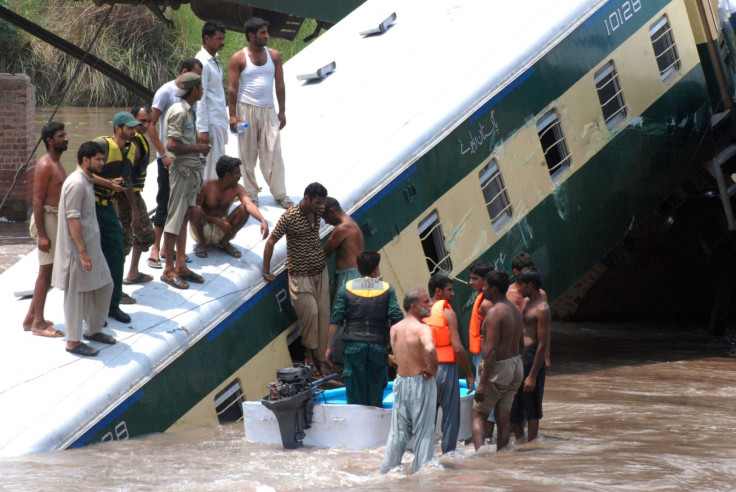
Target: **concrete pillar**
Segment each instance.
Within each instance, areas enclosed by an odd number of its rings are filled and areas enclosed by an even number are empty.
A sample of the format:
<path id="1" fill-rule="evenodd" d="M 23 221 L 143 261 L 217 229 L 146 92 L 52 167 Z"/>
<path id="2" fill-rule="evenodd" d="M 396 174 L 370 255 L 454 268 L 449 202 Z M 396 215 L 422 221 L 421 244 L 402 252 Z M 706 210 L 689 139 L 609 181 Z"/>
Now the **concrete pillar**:
<path id="1" fill-rule="evenodd" d="M 0 74 L 0 201 L 4 198 L 13 183 L 16 174 L 26 161 L 34 148 L 36 142 L 35 117 L 35 89 L 27 75 Z M 9 220 L 21 222 L 28 218 L 32 202 L 35 155 L 31 160 L 27 169 L 13 189 L 0 212 L 0 216 Z"/>

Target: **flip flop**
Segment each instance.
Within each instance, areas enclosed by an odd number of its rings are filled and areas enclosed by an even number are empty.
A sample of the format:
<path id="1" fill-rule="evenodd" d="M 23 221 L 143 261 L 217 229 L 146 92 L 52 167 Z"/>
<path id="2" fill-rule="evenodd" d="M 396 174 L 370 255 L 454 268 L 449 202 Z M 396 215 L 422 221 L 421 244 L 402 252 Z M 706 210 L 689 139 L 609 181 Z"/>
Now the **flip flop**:
<path id="1" fill-rule="evenodd" d="M 202 276 L 192 271 L 191 270 L 188 274 L 184 275 L 180 275 L 181 279 L 182 279 L 186 281 L 194 283 L 203 284 L 205 280 Z"/>
<path id="2" fill-rule="evenodd" d="M 62 331 L 55 329 L 48 325 L 43 331 L 38 332 L 32 331 L 33 335 L 38 336 L 52 338 L 64 337 L 64 334 Z"/>
<path id="3" fill-rule="evenodd" d="M 232 256 L 236 258 L 241 258 L 242 254 L 235 246 L 230 243 L 227 243 L 227 245 L 223 247 L 224 246 L 218 246 L 221 250 Z"/>
<path id="4" fill-rule="evenodd" d="M 198 243 L 194 245 L 194 254 L 198 257 L 203 258 L 207 258 L 208 254 L 206 250 L 206 246 L 202 244 Z"/>
<path id="5" fill-rule="evenodd" d="M 162 269 L 163 267 L 161 260 L 162 259 L 156 259 L 149 257 L 147 261 L 149 267 L 155 269 Z"/>
<path id="6" fill-rule="evenodd" d="M 153 280 L 153 276 L 146 274 L 142 273 L 138 273 L 140 274 L 134 279 L 132 280 L 123 279 L 122 283 L 125 285 L 129 285 L 142 283 L 149 282 Z"/>
<path id="7" fill-rule="evenodd" d="M 107 344 L 115 344 L 116 340 L 111 336 L 102 332 L 98 332 L 91 335 L 83 334 L 84 338 L 88 340 L 94 341 Z"/>
<path id="8" fill-rule="evenodd" d="M 129 295 L 125 293 L 122 293 L 120 301 L 120 305 L 121 304 L 127 305 L 136 304 L 137 300 Z"/>
<path id="9" fill-rule="evenodd" d="M 162 275 L 160 278 L 161 281 L 175 288 L 180 289 L 188 289 L 189 285 L 185 282 L 184 282 L 180 276 L 177 276 L 172 279 L 168 279 Z"/>
<path id="10" fill-rule="evenodd" d="M 99 352 L 98 350 L 93 348 L 88 345 L 82 343 L 72 348 L 66 348 L 66 351 L 73 354 L 83 356 L 96 356 Z"/>

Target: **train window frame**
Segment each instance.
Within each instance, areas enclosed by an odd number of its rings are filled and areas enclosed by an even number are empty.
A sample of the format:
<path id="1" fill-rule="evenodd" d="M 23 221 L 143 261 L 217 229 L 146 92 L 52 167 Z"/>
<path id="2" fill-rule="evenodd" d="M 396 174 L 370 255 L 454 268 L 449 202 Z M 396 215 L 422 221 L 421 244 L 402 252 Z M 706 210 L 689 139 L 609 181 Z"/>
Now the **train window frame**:
<path id="1" fill-rule="evenodd" d="M 554 180 L 558 179 L 565 171 L 571 167 L 572 160 L 572 156 L 567 145 L 559 116 L 555 108 L 552 108 L 541 116 L 537 121 L 536 127 L 540 143 L 550 176 Z"/>
<path id="2" fill-rule="evenodd" d="M 481 190 L 488 213 L 491 220 L 494 231 L 498 232 L 509 222 L 513 215 L 513 210 L 504 180 L 496 159 L 492 158 L 479 172 L 479 181 Z"/>
<path id="3" fill-rule="evenodd" d="M 655 57 L 662 81 L 664 82 L 680 71 L 681 61 L 674 38 L 672 26 L 669 22 L 667 15 L 663 15 L 649 27 L 649 35 L 653 47 Z"/>
<path id="4" fill-rule="evenodd" d="M 219 424 L 222 425 L 231 422 L 238 422 L 242 421 L 244 417 L 243 412 L 242 405 L 245 400 L 245 394 L 240 383 L 240 380 L 236 378 L 214 397 L 213 401 Z"/>
<path id="5" fill-rule="evenodd" d="M 447 249 L 440 219 L 437 210 L 435 209 L 418 223 L 418 234 L 430 275 L 442 271 L 449 274 L 452 270 L 453 266 L 449 251 Z"/>
<path id="6" fill-rule="evenodd" d="M 594 73 L 594 82 L 606 125 L 609 131 L 626 119 L 628 107 L 623 96 L 623 91 L 614 62 L 611 60 Z"/>

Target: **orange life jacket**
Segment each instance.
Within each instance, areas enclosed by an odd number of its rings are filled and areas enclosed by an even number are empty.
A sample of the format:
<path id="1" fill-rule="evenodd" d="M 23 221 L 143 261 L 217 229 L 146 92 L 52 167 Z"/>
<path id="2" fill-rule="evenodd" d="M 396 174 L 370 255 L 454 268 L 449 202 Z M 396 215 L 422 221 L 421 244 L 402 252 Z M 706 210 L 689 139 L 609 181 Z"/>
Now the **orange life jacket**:
<path id="1" fill-rule="evenodd" d="M 445 299 L 434 303 L 431 309 L 431 315 L 422 320 L 432 328 L 434 342 L 437 350 L 438 363 L 453 363 L 457 362 L 455 356 L 454 350 L 451 344 L 450 330 L 444 313 L 444 309 L 452 309 L 449 303 Z"/>
<path id="2" fill-rule="evenodd" d="M 480 312 L 480 306 L 484 299 L 483 293 L 479 292 L 476 298 L 472 309 L 469 327 L 469 351 L 474 354 L 479 354 L 481 350 L 482 337 L 481 334 L 481 326 L 483 321 L 483 317 Z"/>

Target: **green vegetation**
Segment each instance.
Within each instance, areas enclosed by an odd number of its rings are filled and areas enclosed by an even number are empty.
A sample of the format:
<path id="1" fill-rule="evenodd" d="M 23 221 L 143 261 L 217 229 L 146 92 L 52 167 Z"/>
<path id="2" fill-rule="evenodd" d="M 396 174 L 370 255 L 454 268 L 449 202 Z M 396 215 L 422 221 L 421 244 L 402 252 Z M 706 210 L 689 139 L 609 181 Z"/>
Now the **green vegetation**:
<path id="1" fill-rule="evenodd" d="M 174 21 L 175 29 L 169 29 L 144 6 L 117 5 L 90 52 L 118 69 L 127 73 L 138 82 L 154 90 L 176 75 L 181 58 L 194 56 L 201 46 L 201 27 L 205 22 L 195 16 L 187 4 L 175 11 L 167 9 L 167 15 Z M 84 64 L 76 80 L 71 80 L 78 61 L 4 21 L 0 21 L 0 67 L 14 73 L 27 73 L 36 87 L 37 105 L 42 106 L 54 105 L 58 103 L 68 84 L 72 84 L 63 104 L 71 106 L 128 106 L 139 102 L 139 98 L 92 68 Z M 46 29 L 84 49 L 88 47 L 110 6 L 97 7 L 90 0 L 0 0 L 0 4 L 38 24 Z M 314 30 L 315 22 L 308 19 L 293 42 L 277 39 L 270 40 L 270 46 L 281 51 L 286 61 L 305 46 L 303 38 Z M 233 53 L 245 46 L 245 36 L 240 33 L 227 31 L 226 45 L 220 55 L 224 67 L 226 84 L 228 61 Z"/>

